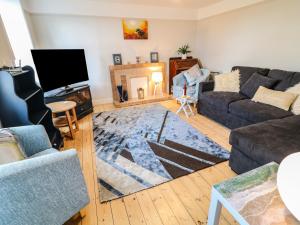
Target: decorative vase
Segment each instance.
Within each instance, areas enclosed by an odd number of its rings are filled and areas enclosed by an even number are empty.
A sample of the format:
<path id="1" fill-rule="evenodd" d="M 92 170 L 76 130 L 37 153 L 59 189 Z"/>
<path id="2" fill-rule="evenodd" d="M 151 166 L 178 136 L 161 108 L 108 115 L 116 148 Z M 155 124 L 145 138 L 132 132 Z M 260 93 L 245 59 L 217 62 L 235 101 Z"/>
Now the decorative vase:
<path id="1" fill-rule="evenodd" d="M 181 57 L 183 59 L 187 59 L 187 54 L 182 54 Z"/>
<path id="2" fill-rule="evenodd" d="M 143 88 L 139 88 L 137 89 L 138 99 L 144 99 L 144 89 Z"/>
<path id="3" fill-rule="evenodd" d="M 118 101 L 123 102 L 124 102 L 123 95 L 123 89 L 122 85 L 117 85 L 117 88 L 120 100 Z"/>
<path id="4" fill-rule="evenodd" d="M 123 90 L 123 96 L 122 96 L 124 101 L 128 101 L 128 91 L 127 90 Z"/>

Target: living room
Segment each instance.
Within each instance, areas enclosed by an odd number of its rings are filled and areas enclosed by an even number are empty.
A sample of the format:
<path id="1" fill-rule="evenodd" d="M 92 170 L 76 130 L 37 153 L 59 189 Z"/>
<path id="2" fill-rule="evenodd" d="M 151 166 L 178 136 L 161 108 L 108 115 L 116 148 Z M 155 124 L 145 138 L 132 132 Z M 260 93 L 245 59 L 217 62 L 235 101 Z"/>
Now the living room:
<path id="1" fill-rule="evenodd" d="M 298 57 L 300 51 L 299 0 L 293 0 L 125 0 L 0 0 L 0 155 L 0 224 L 34 225 L 39 224 L 116 224 L 300 224 L 299 193 L 300 180 L 297 174 L 300 158 L 300 116 L 300 68 Z"/>

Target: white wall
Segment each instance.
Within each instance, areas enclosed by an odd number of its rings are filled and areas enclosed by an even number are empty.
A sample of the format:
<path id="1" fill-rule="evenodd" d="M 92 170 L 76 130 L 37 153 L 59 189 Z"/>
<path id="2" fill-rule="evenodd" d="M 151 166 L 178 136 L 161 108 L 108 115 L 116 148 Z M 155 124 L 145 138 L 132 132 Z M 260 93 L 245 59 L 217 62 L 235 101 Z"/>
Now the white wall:
<path id="1" fill-rule="evenodd" d="M 7 35 L 12 49 L 16 60 L 22 60 L 22 65 L 29 65 L 33 66 L 33 62 L 30 51 L 33 47 L 29 29 L 28 28 L 20 1 L 21 0 L 0 0 L 0 13 Z"/>
<path id="2" fill-rule="evenodd" d="M 112 94 L 108 66 L 112 64 L 112 53 L 122 53 L 123 63 L 129 62 L 134 63 L 136 56 L 142 56 L 142 60 L 149 60 L 150 51 L 159 51 L 159 56 L 161 61 L 168 62 L 169 57 L 173 56 L 177 56 L 176 51 L 180 45 L 187 43 L 191 46 L 192 50 L 195 50 L 196 26 L 196 21 L 165 20 L 149 19 L 149 40 L 124 40 L 122 30 L 121 19 L 117 18 L 86 16 L 75 16 L 51 15 L 31 14 L 30 17 L 35 38 L 36 48 L 83 48 L 85 49 L 93 97 L 96 103 L 112 101 Z"/>
<path id="3" fill-rule="evenodd" d="M 9 42 L 8 39 L 4 26 L 2 22 L 1 15 L 0 17 L 0 67 L 5 66 L 12 66 L 12 65 L 14 61 L 14 56 Z"/>
<path id="4" fill-rule="evenodd" d="M 300 71 L 300 63 L 299 59 L 300 47 L 300 0 L 272 0 L 213 17 L 198 22 L 197 29 L 197 54 L 202 61 L 204 65 L 213 70 L 222 71 L 228 71 L 233 65 L 240 65 L 257 66 L 290 70 Z"/>

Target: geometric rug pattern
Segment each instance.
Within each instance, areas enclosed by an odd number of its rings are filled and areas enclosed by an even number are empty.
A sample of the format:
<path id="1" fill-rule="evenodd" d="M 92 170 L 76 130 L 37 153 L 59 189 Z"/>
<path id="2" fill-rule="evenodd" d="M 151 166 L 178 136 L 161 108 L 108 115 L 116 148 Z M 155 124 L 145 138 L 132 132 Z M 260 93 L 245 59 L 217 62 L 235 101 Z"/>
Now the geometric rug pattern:
<path id="1" fill-rule="evenodd" d="M 154 105 L 140 106 L 120 109 L 108 112 L 101 112 L 93 115 L 93 125 L 94 141 L 96 152 L 96 164 L 100 201 L 103 202 L 118 198 L 145 189 L 149 188 L 174 179 L 214 165 L 229 159 L 229 152 L 191 126 L 175 114 L 169 111 L 158 103 Z"/>

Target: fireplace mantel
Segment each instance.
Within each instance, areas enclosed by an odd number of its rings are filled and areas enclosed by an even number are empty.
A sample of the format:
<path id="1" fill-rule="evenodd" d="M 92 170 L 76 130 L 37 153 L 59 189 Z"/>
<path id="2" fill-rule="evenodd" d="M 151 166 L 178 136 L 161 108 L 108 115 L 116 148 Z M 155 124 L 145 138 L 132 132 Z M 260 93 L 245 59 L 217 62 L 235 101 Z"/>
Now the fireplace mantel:
<path id="1" fill-rule="evenodd" d="M 138 64 L 116 65 L 111 65 L 109 68 L 110 72 L 112 89 L 114 104 L 117 107 L 121 107 L 133 105 L 142 104 L 166 100 L 170 98 L 167 93 L 167 89 L 166 85 L 168 81 L 166 75 L 166 65 L 163 61 L 158 63 L 142 63 Z M 148 93 L 145 93 L 146 97 L 143 99 L 138 99 L 133 97 L 132 91 L 136 91 L 131 89 L 131 79 L 138 78 L 143 78 L 147 77 L 147 87 Z M 162 72 L 163 76 L 163 80 L 159 87 L 160 93 L 154 96 L 153 93 L 154 88 L 154 84 L 152 80 L 151 81 L 152 72 L 157 71 Z M 127 90 L 129 98 L 127 102 L 119 102 L 119 95 L 117 89 L 117 85 L 122 85 L 124 90 Z"/>

